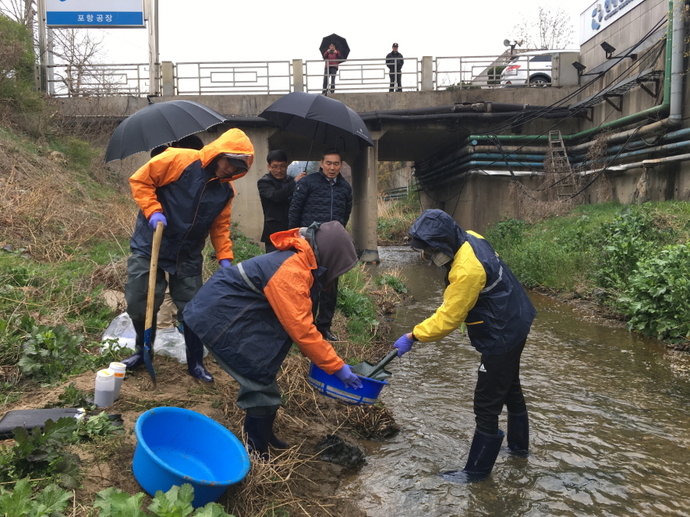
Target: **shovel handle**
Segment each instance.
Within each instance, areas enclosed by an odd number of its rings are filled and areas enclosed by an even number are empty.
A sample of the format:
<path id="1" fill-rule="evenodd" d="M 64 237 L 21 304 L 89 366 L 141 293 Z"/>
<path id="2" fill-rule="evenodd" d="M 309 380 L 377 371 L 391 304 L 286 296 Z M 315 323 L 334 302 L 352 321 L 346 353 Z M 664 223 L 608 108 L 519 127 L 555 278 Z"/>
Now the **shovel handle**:
<path id="1" fill-rule="evenodd" d="M 153 323 L 155 290 L 157 275 L 159 250 L 160 249 L 164 225 L 159 220 L 154 233 L 151 256 L 147 297 L 145 325 L 145 329 L 150 329 Z"/>
<path id="2" fill-rule="evenodd" d="M 397 349 L 394 349 L 386 355 L 375 367 L 370 373 L 369 376 L 371 378 L 380 371 L 385 368 L 385 366 L 389 363 L 396 357 L 397 357 L 398 351 Z"/>

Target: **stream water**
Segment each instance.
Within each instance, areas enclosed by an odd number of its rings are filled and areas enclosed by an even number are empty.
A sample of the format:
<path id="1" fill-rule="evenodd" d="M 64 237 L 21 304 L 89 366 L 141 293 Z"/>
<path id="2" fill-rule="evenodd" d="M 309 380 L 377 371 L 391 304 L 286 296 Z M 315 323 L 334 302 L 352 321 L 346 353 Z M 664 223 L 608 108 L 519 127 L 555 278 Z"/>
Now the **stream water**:
<path id="1" fill-rule="evenodd" d="M 669 351 L 662 344 L 586 320 L 569 306 L 535 294 L 530 294 L 538 313 L 524 351 L 521 366 L 521 377 L 530 414 L 531 446 L 529 459 L 515 458 L 501 451 L 489 480 L 467 485 L 446 482 L 437 475 L 442 470 L 463 468 L 474 430 L 472 398 L 480 356 L 458 331 L 438 343 L 416 344 L 412 351 L 388 366 L 393 375 L 380 397 L 393 414 L 402 431 L 393 439 L 367 443 L 367 465 L 344 482 L 343 492 L 357 501 L 370 517 L 409 516 L 690 516 L 690 355 Z M 380 248 L 381 263 L 375 273 L 380 274 L 391 268 L 401 271 L 413 300 L 399 308 L 392 335 L 399 336 L 434 311 L 441 302 L 444 287 L 442 270 L 421 264 L 416 253 L 404 246 Z M 505 431 L 505 410 L 500 422 Z"/>

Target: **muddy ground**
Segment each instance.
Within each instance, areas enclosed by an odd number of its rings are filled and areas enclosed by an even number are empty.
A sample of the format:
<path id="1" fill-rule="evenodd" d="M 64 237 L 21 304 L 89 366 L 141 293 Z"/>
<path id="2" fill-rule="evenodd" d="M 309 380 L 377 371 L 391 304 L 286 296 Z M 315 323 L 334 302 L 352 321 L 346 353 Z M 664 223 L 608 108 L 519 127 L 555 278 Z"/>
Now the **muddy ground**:
<path id="1" fill-rule="evenodd" d="M 284 407 L 279 410 L 274 428 L 277 435 L 292 447 L 286 452 L 274 451 L 269 464 L 252 457 L 252 467 L 246 479 L 229 490 L 218 502 L 226 506 L 228 512 L 239 517 L 266 515 L 361 517 L 365 515 L 353 501 L 338 497 L 338 488 L 343 475 L 357 470 L 362 465 L 355 461 L 347 461 L 358 448 L 367 456 L 363 440 L 382 440 L 395 434 L 398 428 L 389 412 L 382 406 L 352 406 L 317 393 L 306 381 L 309 361 L 295 351 L 286 359 L 278 379 L 284 397 Z M 200 383 L 186 373 L 186 366 L 166 356 L 156 356 L 154 363 L 158 380 L 155 390 L 145 369 L 126 374 L 119 398 L 106 412 L 121 415 L 124 425 L 124 434 L 98 447 L 73 447 L 73 451 L 82 458 L 83 487 L 76 491 L 73 516 L 88 516 L 97 492 L 109 487 L 115 487 L 131 494 L 143 491 L 130 471 L 136 443 L 134 428 L 137 417 L 152 407 L 169 406 L 184 407 L 206 415 L 227 427 L 244 442 L 242 427 L 244 413 L 234 405 L 238 384 L 209 357 L 205 362 L 216 381 L 208 385 Z M 93 393 L 95 372 L 87 372 L 56 386 L 25 392 L 19 401 L 4 406 L 2 410 L 41 408 L 59 404 L 59 397 L 70 383 L 84 392 Z M 340 355 L 375 361 L 389 351 L 389 345 L 380 344 L 365 352 L 346 342 L 333 344 Z M 330 437 L 329 443 L 333 444 L 333 436 L 349 450 L 334 453 L 333 447 L 323 455 L 319 443 Z M 344 323 L 336 318 L 334 332 L 344 335 Z M 12 440 L 7 440 L 1 445 L 12 445 Z M 147 497 L 143 506 L 150 504 Z"/>

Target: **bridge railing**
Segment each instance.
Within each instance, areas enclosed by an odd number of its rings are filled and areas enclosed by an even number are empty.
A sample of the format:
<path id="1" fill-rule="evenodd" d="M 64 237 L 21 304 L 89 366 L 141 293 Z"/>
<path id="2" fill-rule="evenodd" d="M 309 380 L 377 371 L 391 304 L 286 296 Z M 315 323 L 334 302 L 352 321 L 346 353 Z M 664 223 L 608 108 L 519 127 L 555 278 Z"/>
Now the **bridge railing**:
<path id="1" fill-rule="evenodd" d="M 129 95 L 139 97 L 150 93 L 149 64 L 113 64 L 111 65 L 90 65 L 86 66 L 52 65 L 48 66 L 48 93 L 55 97 L 69 97 Z"/>
<path id="2" fill-rule="evenodd" d="M 243 62 L 235 63 L 213 62 L 204 62 L 200 63 L 184 62 L 176 64 L 174 78 L 176 95 L 233 94 L 285 94 L 293 91 L 293 70 L 291 61 L 270 61 L 268 62 Z"/>
<path id="3" fill-rule="evenodd" d="M 434 68 L 434 90 L 442 90 L 450 88 L 459 89 L 490 88 L 500 87 L 501 73 L 511 56 L 457 56 L 459 57 L 436 57 Z"/>
<path id="4" fill-rule="evenodd" d="M 340 63 L 335 82 L 335 92 L 364 92 L 389 91 L 390 85 L 389 71 L 384 59 L 353 59 Z M 304 62 L 305 78 L 305 92 L 321 93 L 323 88 L 324 72 L 324 60 L 312 60 Z M 421 88 L 420 71 L 420 60 L 416 58 L 405 58 L 401 73 L 401 83 L 404 91 L 417 91 Z"/>
<path id="5" fill-rule="evenodd" d="M 324 60 L 245 62 L 164 62 L 155 75 L 155 88 L 151 87 L 151 77 L 148 64 L 91 65 L 84 67 L 52 64 L 49 68 L 49 94 L 57 97 L 125 95 L 144 96 L 157 93 L 168 95 L 285 94 L 293 91 L 322 92 L 324 75 Z M 405 58 L 401 73 L 402 91 L 416 91 L 500 87 L 500 73 L 509 58 L 505 56 L 464 56 L 460 57 L 443 57 Z M 388 92 L 390 87 L 389 71 L 384 58 L 376 59 L 352 59 L 341 63 L 336 78 L 335 92 Z"/>

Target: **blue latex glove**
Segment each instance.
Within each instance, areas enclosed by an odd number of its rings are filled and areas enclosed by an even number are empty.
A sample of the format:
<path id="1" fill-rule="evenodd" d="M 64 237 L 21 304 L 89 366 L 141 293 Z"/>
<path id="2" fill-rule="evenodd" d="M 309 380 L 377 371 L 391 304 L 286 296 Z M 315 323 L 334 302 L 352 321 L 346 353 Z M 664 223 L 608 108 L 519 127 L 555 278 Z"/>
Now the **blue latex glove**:
<path id="1" fill-rule="evenodd" d="M 220 267 L 230 267 L 232 264 L 230 259 L 221 259 L 219 262 Z"/>
<path id="2" fill-rule="evenodd" d="M 154 232 L 158 223 L 160 220 L 165 228 L 167 225 L 167 220 L 165 216 L 160 212 L 155 212 L 150 216 L 149 221 L 149 225 Z"/>
<path id="3" fill-rule="evenodd" d="M 393 347 L 398 348 L 398 357 L 400 357 L 407 352 L 411 350 L 414 342 L 412 339 L 408 338 L 408 334 L 404 334 L 394 343 Z"/>
<path id="4" fill-rule="evenodd" d="M 354 389 L 359 389 L 363 386 L 361 379 L 356 375 L 352 372 L 349 365 L 345 364 L 342 368 L 335 373 L 336 377 L 344 383 L 346 387 Z"/>

